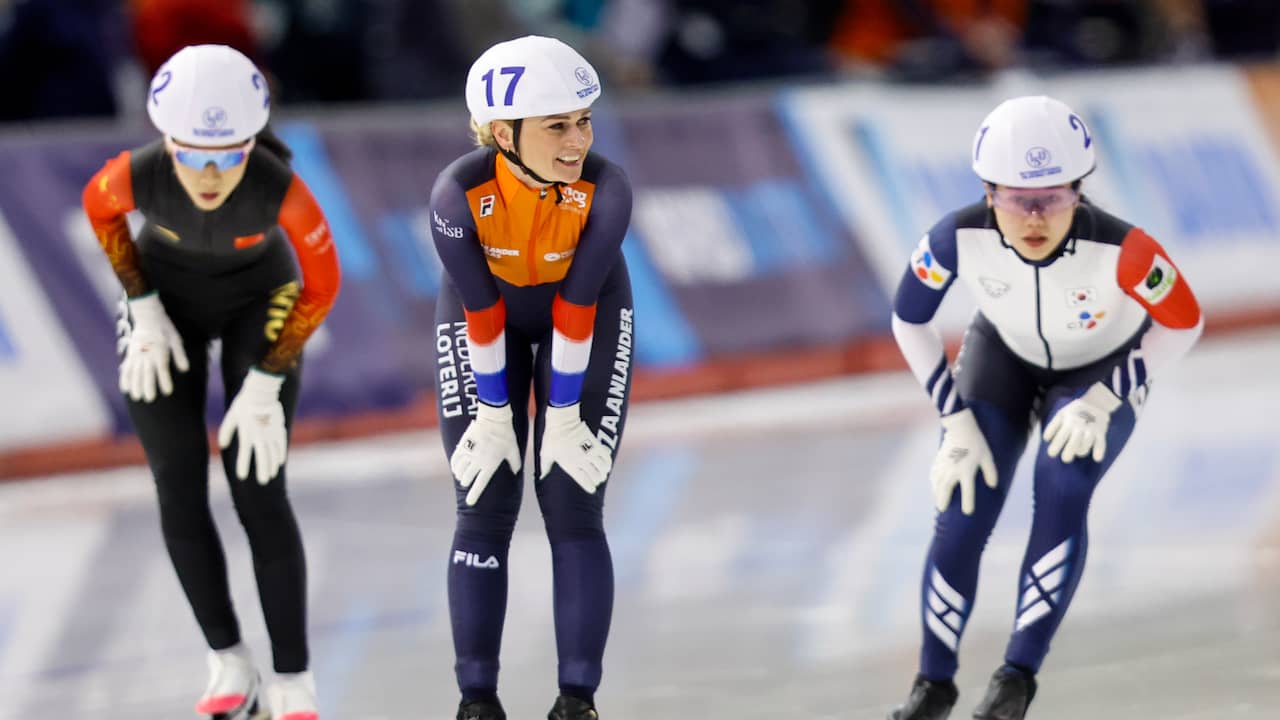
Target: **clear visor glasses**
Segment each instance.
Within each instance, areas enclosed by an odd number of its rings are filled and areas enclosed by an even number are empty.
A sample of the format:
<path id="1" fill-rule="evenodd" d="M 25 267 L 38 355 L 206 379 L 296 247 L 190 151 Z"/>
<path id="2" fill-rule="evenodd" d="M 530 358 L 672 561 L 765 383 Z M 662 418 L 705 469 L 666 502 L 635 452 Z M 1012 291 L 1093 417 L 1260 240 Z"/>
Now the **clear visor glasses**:
<path id="1" fill-rule="evenodd" d="M 204 170 L 209 164 L 213 164 L 219 171 L 226 171 L 244 162 L 250 149 L 250 143 L 235 147 L 214 149 L 190 147 L 174 144 L 174 157 L 185 166 L 198 170 Z"/>
<path id="2" fill-rule="evenodd" d="M 1022 216 L 1029 216 L 1038 213 L 1042 216 L 1052 215 L 1072 208 L 1079 199 L 1079 193 L 1068 186 L 1045 188 L 999 188 L 992 191 L 992 201 L 994 206 L 1000 210 Z"/>

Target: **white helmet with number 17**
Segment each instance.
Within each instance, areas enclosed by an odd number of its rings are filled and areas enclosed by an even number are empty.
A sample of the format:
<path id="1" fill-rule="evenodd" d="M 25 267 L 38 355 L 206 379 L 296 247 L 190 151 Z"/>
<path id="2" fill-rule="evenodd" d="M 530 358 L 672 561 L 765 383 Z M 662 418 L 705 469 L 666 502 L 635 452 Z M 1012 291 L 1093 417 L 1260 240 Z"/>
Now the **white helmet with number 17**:
<path id="1" fill-rule="evenodd" d="M 1012 98 L 1001 103 L 982 122 L 974 138 L 972 152 L 972 168 L 981 179 L 989 183 L 1018 188 L 1038 188 L 1067 184 L 1083 178 L 1094 169 L 1096 160 L 1091 133 L 1081 118 L 1065 104 L 1053 98 L 1041 95 Z"/>
<path id="2" fill-rule="evenodd" d="M 493 120 L 512 120 L 571 112 L 589 107 L 601 95 L 601 84 L 595 69 L 573 48 L 554 38 L 530 35 L 494 45 L 484 52 L 473 64 L 468 74 L 465 94 L 467 107 L 473 119 L 482 126 Z"/>

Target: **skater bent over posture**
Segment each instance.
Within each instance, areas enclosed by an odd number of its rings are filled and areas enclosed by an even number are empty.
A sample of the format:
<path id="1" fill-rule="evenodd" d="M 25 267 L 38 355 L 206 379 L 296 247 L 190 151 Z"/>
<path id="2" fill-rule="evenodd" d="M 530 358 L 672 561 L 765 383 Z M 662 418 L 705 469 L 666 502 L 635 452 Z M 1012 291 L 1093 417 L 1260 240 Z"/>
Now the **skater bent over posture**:
<path id="1" fill-rule="evenodd" d="M 147 97 L 149 115 L 164 137 L 111 159 L 87 184 L 83 196 L 85 211 L 126 293 L 119 383 L 156 482 L 164 540 L 180 582 L 211 650 L 209 686 L 196 705 L 196 713 L 233 720 L 255 713 L 260 679 L 241 638 L 230 595 L 224 556 L 208 504 L 208 447 L 204 417 L 210 341 L 221 338 L 221 372 L 228 405 L 218 433 L 225 468 L 237 514 L 248 536 L 278 680 L 267 691 L 274 720 L 316 720 L 315 685 L 307 666 L 305 554 L 284 481 L 288 434 L 297 400 L 302 345 L 327 314 L 339 288 L 339 264 L 326 221 L 309 190 L 288 166 L 289 150 L 266 130 L 270 101 L 264 77 L 244 55 L 224 45 L 184 47 L 156 72 Z M 124 214 L 136 208 L 146 219 L 135 241 Z"/>
<path id="2" fill-rule="evenodd" d="M 1003 664 L 995 673 L 973 717 L 994 720 L 1023 719 L 1036 690 L 1035 678 L 1081 578 L 1088 544 L 1086 514 L 1093 491 L 1130 436 L 1150 378 L 1188 352 L 1204 326 L 1199 308 L 1186 280 L 1160 245 L 1145 232 L 1095 207 L 1079 191 L 1081 181 L 1094 167 L 1093 139 L 1083 120 L 1060 101 L 1041 96 L 1010 99 L 997 107 L 981 124 L 972 145 L 972 168 L 987 186 L 985 200 L 947 214 L 922 238 L 896 294 L 892 321 L 895 337 L 915 376 L 925 385 L 942 417 L 943 439 L 930 472 L 938 516 L 922 579 L 923 642 L 919 672 L 906 703 L 890 715 L 891 720 L 942 720 L 958 698 L 953 680 L 961 637 L 975 600 L 980 556 L 998 516 L 1030 432 L 1029 418 L 1040 420 L 1034 474 L 1034 518 L 1017 585 L 1017 612 Z M 954 373 L 948 368 L 941 338 L 929 321 L 957 277 L 969 288 L 980 309 L 969 326 Z"/>
<path id="3" fill-rule="evenodd" d="M 564 42 L 545 37 L 529 36 L 494 45 L 476 60 L 467 77 L 466 98 L 478 147 L 442 171 L 431 194 L 434 241 L 446 272 L 436 311 L 438 399 L 444 444 L 456 482 L 457 524 L 449 559 L 448 592 L 461 700 L 457 720 L 500 720 L 506 717 L 497 696 L 498 658 L 507 598 L 508 549 L 523 494 L 522 462 L 530 429 L 529 392 L 534 391 L 532 477 L 552 551 L 559 694 L 548 717 L 552 720 L 587 720 L 598 717 L 594 706 L 613 603 L 613 567 L 602 521 L 605 487 L 622 434 L 629 393 L 633 319 L 631 288 L 620 248 L 633 207 L 629 180 L 615 164 L 590 151 L 593 137 L 590 106 L 600 93 L 599 79 L 591 65 Z"/>

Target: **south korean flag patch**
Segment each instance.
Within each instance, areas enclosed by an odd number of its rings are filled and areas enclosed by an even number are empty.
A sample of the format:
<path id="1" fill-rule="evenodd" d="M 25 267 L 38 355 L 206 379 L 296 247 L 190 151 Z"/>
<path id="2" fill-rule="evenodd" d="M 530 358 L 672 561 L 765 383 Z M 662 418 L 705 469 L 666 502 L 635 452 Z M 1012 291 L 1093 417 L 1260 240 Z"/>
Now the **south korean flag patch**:
<path id="1" fill-rule="evenodd" d="M 1141 282 L 1134 286 L 1133 290 L 1151 305 L 1157 305 L 1166 298 L 1177 283 L 1177 271 L 1171 262 L 1159 254 L 1155 254 L 1152 259 L 1152 263 Z"/>
<path id="2" fill-rule="evenodd" d="M 933 290 L 941 290 L 951 278 L 952 272 L 944 267 L 939 263 L 931 250 L 929 243 L 929 237 L 927 233 L 921 240 L 912 255 L 910 265 L 912 274 L 923 284 Z"/>

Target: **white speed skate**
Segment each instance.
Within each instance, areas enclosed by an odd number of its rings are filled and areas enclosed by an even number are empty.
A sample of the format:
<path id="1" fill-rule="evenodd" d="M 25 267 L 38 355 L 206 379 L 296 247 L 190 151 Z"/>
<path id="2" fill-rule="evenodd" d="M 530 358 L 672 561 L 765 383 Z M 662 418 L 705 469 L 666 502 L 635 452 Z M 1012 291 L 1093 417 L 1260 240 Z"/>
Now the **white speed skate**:
<path id="1" fill-rule="evenodd" d="M 313 675 L 309 670 L 301 673 L 277 674 L 276 682 L 268 688 L 267 694 L 272 720 L 318 720 L 315 683 Z"/>
<path id="2" fill-rule="evenodd" d="M 207 659 L 210 675 L 208 686 L 195 707 L 196 714 L 208 716 L 211 720 L 265 720 L 266 714 L 259 714 L 260 677 L 244 645 L 237 645 L 226 650 L 209 652 Z"/>

